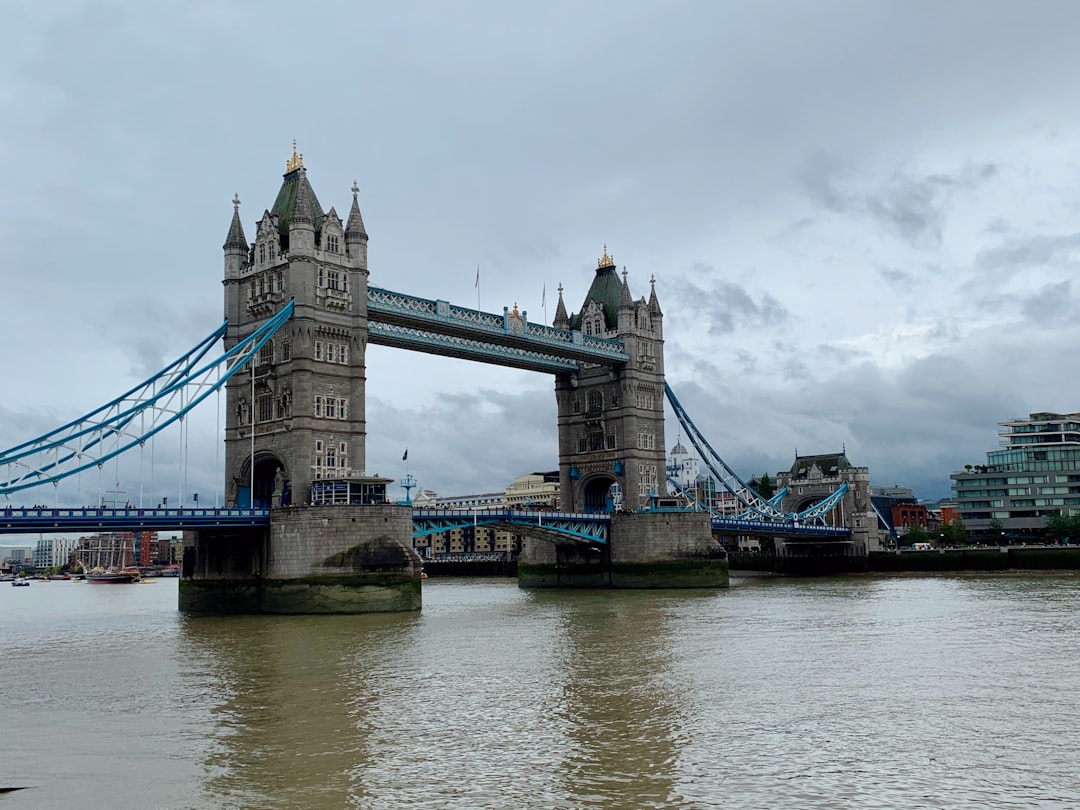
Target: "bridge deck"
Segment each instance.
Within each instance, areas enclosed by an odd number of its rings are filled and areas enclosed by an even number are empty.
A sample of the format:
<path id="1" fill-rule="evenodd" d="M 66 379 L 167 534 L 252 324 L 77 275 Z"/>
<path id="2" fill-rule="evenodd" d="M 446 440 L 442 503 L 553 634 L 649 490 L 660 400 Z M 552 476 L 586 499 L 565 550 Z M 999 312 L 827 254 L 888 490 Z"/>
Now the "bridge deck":
<path id="1" fill-rule="evenodd" d="M 0 534 L 44 532 L 173 531 L 202 528 L 234 528 L 254 526 L 270 526 L 270 509 L 209 508 L 147 509 L 125 508 L 39 508 L 0 508 Z"/>

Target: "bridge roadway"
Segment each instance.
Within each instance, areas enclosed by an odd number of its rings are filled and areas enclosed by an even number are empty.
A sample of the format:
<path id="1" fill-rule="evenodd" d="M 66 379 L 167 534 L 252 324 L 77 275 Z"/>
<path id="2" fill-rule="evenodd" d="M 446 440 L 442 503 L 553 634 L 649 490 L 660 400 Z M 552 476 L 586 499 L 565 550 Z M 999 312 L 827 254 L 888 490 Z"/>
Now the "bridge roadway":
<path id="1" fill-rule="evenodd" d="M 0 534 L 54 532 L 176 531 L 186 529 L 213 528 L 233 528 L 270 525 L 270 509 L 210 508 L 170 508 L 152 509 L 97 507 L 67 508 L 35 507 L 5 507 L 0 510 Z"/>
<path id="2" fill-rule="evenodd" d="M 270 525 L 270 509 L 224 508 L 171 508 L 151 509 L 96 507 L 59 508 L 45 507 L 5 507 L 0 510 L 0 534 L 53 532 L 59 533 L 127 531 L 177 531 L 186 529 L 264 527 Z M 414 538 L 468 526 L 516 525 L 533 527 L 580 542 L 607 543 L 611 515 L 601 513 L 573 513 L 512 509 L 467 510 L 440 510 L 418 509 L 413 513 Z M 787 522 L 712 518 L 711 524 L 715 532 L 725 534 L 831 538 L 842 539 L 850 537 L 849 528 L 803 525 Z"/>

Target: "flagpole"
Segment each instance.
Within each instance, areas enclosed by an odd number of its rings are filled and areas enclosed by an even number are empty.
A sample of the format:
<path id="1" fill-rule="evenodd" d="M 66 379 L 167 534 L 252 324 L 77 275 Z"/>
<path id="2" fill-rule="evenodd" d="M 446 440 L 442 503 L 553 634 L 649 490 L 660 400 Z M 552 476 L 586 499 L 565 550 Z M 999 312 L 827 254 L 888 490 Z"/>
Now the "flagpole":
<path id="1" fill-rule="evenodd" d="M 475 286 L 477 293 L 477 310 L 481 312 L 480 299 L 480 290 L 479 286 L 480 274 L 480 267 L 478 263 L 476 273 Z"/>

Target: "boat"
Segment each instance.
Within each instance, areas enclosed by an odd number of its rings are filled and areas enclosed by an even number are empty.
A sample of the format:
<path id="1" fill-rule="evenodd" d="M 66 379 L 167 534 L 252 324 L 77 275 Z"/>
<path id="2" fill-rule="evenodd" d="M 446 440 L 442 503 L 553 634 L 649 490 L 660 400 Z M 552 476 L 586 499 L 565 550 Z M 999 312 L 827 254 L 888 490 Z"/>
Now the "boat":
<path id="1" fill-rule="evenodd" d="M 122 535 L 98 535 L 92 542 L 77 552 L 85 581 L 92 584 L 129 584 L 140 580 L 139 569 L 129 564 L 133 553 L 132 545 L 133 537 Z"/>
<path id="2" fill-rule="evenodd" d="M 16 578 L 11 581 L 12 586 L 30 586 L 30 580 L 23 578 Z"/>
<path id="3" fill-rule="evenodd" d="M 86 581 L 92 584 L 126 584 L 140 581 L 140 576 L 138 571 L 127 568 L 121 570 L 96 568 L 88 571 L 84 575 Z"/>

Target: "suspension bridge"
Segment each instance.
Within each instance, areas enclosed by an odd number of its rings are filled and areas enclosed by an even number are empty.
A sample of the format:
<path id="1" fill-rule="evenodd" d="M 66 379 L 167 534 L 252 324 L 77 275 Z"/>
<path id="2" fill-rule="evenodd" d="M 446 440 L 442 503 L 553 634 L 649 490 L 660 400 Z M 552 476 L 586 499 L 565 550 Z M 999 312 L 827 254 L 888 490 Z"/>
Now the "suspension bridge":
<path id="1" fill-rule="evenodd" d="M 764 499 L 725 462 L 692 420 L 665 380 L 663 318 L 653 276 L 648 297 L 633 298 L 626 269 L 620 275 L 605 246 L 580 310 L 568 313 L 560 284 L 553 323 L 535 324 L 516 306 L 493 313 L 368 285 L 367 236 L 355 186 L 347 219 L 321 207 L 294 146 L 277 198 L 257 222 L 254 241 L 245 237 L 237 196 L 224 247 L 225 322 L 166 367 L 104 405 L 60 427 L 0 452 L 0 533 L 184 529 L 186 539 L 181 606 L 196 611 L 208 605 L 287 612 L 296 607 L 296 583 L 322 598 L 340 599 L 342 582 L 359 594 L 375 589 L 387 599 L 376 606 L 347 603 L 358 610 L 419 608 L 409 586 L 417 571 L 410 538 L 481 523 L 515 528 L 531 539 L 522 553 L 522 580 L 538 586 L 565 582 L 566 571 L 582 569 L 585 583 L 604 564 L 608 586 L 721 585 L 717 533 L 849 540 L 858 527 L 859 495 L 842 482 L 797 508 L 785 505 L 787 492 Z M 504 510 L 482 515 L 413 510 L 386 497 L 387 479 L 366 473 L 365 351 L 368 345 L 386 346 L 554 375 L 555 383 L 561 512 Z M 91 507 L 13 507 L 12 496 L 102 470 L 121 455 L 143 453 L 165 429 L 190 430 L 189 414 L 213 396 L 224 415 L 224 506 L 144 509 L 105 503 Z M 683 492 L 674 504 L 666 494 L 665 400 L 715 480 L 741 504 L 741 514 L 725 515 Z M 577 559 L 577 548 L 604 551 Z M 850 527 L 836 518 L 839 513 L 856 518 Z"/>

